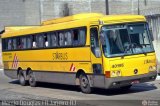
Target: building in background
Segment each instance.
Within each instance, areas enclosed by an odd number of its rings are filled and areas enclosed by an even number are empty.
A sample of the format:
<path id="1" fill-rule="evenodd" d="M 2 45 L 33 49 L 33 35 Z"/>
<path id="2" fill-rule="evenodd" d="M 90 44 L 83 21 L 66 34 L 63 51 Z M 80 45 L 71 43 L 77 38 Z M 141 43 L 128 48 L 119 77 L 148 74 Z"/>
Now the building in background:
<path id="1" fill-rule="evenodd" d="M 141 14 L 146 16 L 148 21 L 152 27 L 152 28 L 154 34 L 155 42 L 155 46 L 157 53 L 157 54 L 160 59 L 160 52 L 157 51 L 160 50 L 160 46 L 158 46 L 158 45 L 160 41 L 160 0 L 0 0 L 0 30 L 4 30 L 4 26 L 31 25 L 40 25 L 41 21 L 65 16 L 79 13 L 90 12 L 97 12 L 105 14 L 106 12 L 106 1 L 110 2 L 109 3 L 109 13 L 112 14 Z"/>

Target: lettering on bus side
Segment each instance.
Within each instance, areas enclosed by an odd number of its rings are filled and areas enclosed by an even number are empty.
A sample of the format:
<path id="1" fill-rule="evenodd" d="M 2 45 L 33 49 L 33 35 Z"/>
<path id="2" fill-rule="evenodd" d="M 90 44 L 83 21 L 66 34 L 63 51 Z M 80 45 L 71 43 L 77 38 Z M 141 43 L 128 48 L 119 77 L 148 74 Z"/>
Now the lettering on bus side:
<path id="1" fill-rule="evenodd" d="M 65 53 L 61 53 L 57 52 L 52 54 L 53 58 L 53 60 L 68 60 L 68 53 L 67 52 Z"/>
<path id="2" fill-rule="evenodd" d="M 122 63 L 120 64 L 116 64 L 112 65 L 112 68 L 124 67 L 124 64 Z"/>
<path id="3" fill-rule="evenodd" d="M 157 61 L 154 59 L 151 60 L 147 59 L 145 61 L 144 59 L 144 64 L 155 63 Z"/>
<path id="4" fill-rule="evenodd" d="M 12 53 L 3 53 L 3 56 L 9 56 L 7 57 L 11 59 L 12 57 Z"/>

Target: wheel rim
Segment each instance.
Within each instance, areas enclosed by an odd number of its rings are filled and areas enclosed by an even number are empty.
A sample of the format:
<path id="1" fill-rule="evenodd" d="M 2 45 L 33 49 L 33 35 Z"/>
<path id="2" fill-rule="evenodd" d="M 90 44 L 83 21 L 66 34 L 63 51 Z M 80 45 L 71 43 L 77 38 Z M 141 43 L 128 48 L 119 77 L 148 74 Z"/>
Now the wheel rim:
<path id="1" fill-rule="evenodd" d="M 82 77 L 82 87 L 86 88 L 88 85 L 88 81 L 86 77 Z"/>
<path id="2" fill-rule="evenodd" d="M 25 79 L 24 78 L 22 74 L 20 74 L 20 83 L 23 83 Z"/>
<path id="3" fill-rule="evenodd" d="M 32 85 L 35 81 L 35 79 L 33 73 L 31 72 L 29 76 L 29 81 Z"/>

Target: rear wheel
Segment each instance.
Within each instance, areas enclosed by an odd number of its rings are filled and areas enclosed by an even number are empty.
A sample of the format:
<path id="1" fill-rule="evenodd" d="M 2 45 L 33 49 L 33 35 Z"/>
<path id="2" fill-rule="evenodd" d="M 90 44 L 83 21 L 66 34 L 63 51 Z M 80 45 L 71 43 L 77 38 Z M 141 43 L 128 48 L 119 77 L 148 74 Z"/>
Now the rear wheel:
<path id="1" fill-rule="evenodd" d="M 37 82 L 34 74 L 32 71 L 29 71 L 28 78 L 29 76 L 29 83 L 31 87 L 36 87 L 37 86 Z"/>
<path id="2" fill-rule="evenodd" d="M 80 87 L 82 92 L 85 93 L 91 93 L 92 90 L 91 89 L 88 78 L 87 77 L 85 74 L 81 74 L 79 78 L 80 82 Z"/>
<path id="3" fill-rule="evenodd" d="M 22 71 L 19 71 L 18 76 L 19 83 L 23 86 L 27 85 L 26 84 L 26 81 L 24 75 Z"/>

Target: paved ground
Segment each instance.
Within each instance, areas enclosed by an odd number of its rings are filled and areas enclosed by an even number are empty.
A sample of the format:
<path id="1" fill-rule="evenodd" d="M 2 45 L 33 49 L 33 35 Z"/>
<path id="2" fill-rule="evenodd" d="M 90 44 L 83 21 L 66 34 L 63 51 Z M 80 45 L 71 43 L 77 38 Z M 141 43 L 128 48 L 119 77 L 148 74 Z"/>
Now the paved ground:
<path id="1" fill-rule="evenodd" d="M 131 90 L 127 91 L 123 91 L 119 89 L 110 90 L 96 89 L 95 90 L 92 94 L 85 94 L 81 93 L 78 87 L 65 85 L 46 83 L 40 83 L 38 87 L 34 88 L 33 88 L 29 86 L 20 86 L 17 80 L 12 80 L 4 76 L 3 71 L 2 69 L 0 72 L 0 104 L 2 103 L 3 105 L 12 104 L 11 106 L 18 103 L 21 104 L 32 102 L 30 106 L 33 102 L 38 104 L 34 104 L 36 105 L 41 103 L 41 105 L 47 104 L 51 106 L 51 103 L 53 106 L 58 105 L 68 105 L 70 102 L 72 105 L 76 105 L 75 104 L 79 106 L 81 105 L 86 106 L 106 106 L 107 103 L 107 106 L 135 106 L 142 106 L 142 100 L 145 105 L 146 102 L 152 106 L 152 105 L 156 106 L 160 105 L 160 80 L 157 80 L 153 82 L 136 85 L 131 88 Z M 23 100 L 23 103 L 19 101 L 5 101 L 8 100 Z M 61 101 L 63 100 L 73 100 L 71 101 Z M 41 100 L 46 100 L 42 102 Z M 147 100 L 147 101 L 143 101 L 143 100 Z"/>

